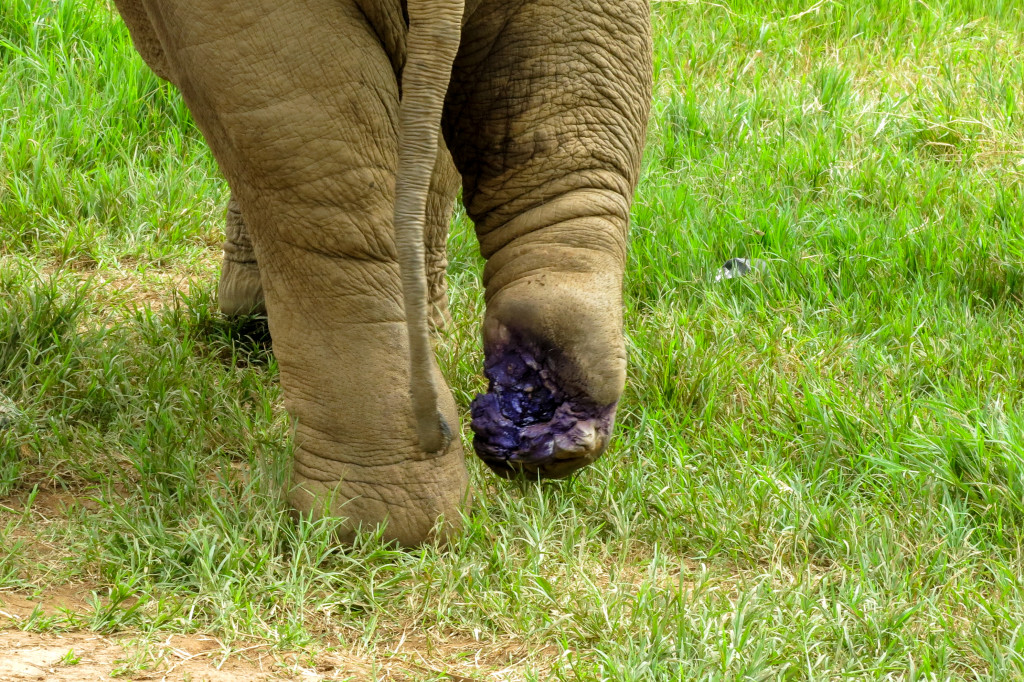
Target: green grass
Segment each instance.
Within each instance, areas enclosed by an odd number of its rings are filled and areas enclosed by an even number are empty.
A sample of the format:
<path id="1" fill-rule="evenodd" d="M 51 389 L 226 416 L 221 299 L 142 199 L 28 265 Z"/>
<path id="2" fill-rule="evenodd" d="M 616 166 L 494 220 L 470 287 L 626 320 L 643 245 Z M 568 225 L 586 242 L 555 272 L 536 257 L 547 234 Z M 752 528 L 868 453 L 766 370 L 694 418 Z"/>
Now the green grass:
<path id="1" fill-rule="evenodd" d="M 13 428 L 0 433 L 0 590 L 41 593 L 71 583 L 97 593 L 87 610 L 22 619 L 24 629 L 122 631 L 155 643 L 171 632 L 206 632 L 240 648 L 253 641 L 314 658 L 330 648 L 369 662 L 408 659 L 410 678 L 437 679 L 433 669 L 482 678 L 502 670 L 514 679 L 1012 680 L 1024 678 L 1024 10 L 1010 0 L 904 0 L 667 2 L 654 5 L 656 96 L 643 177 L 634 211 L 626 315 L 631 371 L 614 445 L 600 462 L 569 481 L 527 486 L 499 481 L 470 460 L 477 499 L 464 536 L 450 549 L 393 550 L 369 535 L 347 550 L 332 544 L 330 523 L 292 523 L 276 494 L 290 442 L 272 355 L 258 325 L 225 321 L 215 311 L 215 283 L 225 187 L 178 94 L 147 71 L 109 8 L 101 1 L 7 0 L 0 7 L 0 384 L 21 411 Z M 462 216 L 451 235 L 453 325 L 440 360 L 463 410 L 480 387 L 478 255 Z M 715 271 L 733 255 L 769 260 L 765 274 L 714 284 Z"/>

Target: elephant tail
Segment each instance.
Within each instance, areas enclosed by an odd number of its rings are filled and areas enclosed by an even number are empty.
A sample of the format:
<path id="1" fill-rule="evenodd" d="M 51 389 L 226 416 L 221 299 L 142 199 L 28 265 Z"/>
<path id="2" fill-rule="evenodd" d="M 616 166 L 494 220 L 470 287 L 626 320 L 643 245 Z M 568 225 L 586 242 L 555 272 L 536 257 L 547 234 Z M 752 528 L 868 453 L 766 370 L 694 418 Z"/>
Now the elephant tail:
<path id="1" fill-rule="evenodd" d="M 424 225 L 429 186 L 437 154 L 440 121 L 453 63 L 460 44 L 464 0 L 408 0 L 409 25 L 406 62 L 403 72 L 394 222 L 409 341 L 411 392 L 413 410 L 421 449 L 429 454 L 446 450 L 453 432 L 439 412 L 435 364 L 428 328 L 428 292 L 425 268 Z"/>

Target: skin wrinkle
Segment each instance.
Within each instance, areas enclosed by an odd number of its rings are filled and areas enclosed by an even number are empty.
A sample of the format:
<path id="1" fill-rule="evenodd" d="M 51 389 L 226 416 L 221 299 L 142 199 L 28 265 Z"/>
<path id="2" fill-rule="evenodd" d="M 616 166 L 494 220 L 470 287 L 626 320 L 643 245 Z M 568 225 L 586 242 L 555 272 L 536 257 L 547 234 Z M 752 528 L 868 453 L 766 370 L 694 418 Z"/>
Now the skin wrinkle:
<path id="1" fill-rule="evenodd" d="M 278 190 L 292 206 L 291 212 L 282 216 L 284 224 L 300 224 L 309 220 L 308 210 L 309 206 L 336 209 L 342 222 L 333 222 L 339 229 L 347 222 L 356 227 L 346 229 L 346 234 L 361 234 L 367 242 L 360 249 L 354 246 L 332 252 L 324 248 L 322 230 L 305 230 L 303 234 L 316 235 L 317 242 L 312 243 L 299 243 L 294 233 L 280 237 L 278 241 L 317 253 L 336 256 L 393 262 L 398 261 L 393 240 L 381 241 L 381 234 L 386 232 L 379 229 L 370 229 L 366 227 L 368 220 L 359 221 L 353 214 L 352 206 L 341 205 L 339 201 L 313 198 L 300 200 L 285 191 Z M 350 180 L 348 176 L 370 171 L 375 179 L 370 181 L 370 185 L 388 186 L 393 185 L 392 179 L 377 174 L 385 172 L 381 166 L 369 166 L 362 168 L 348 168 L 343 176 L 337 175 L 323 178 L 323 183 L 328 183 L 335 177 L 338 190 L 322 196 L 342 197 L 344 188 L 359 183 L 357 177 Z M 433 210 L 433 220 L 442 225 L 435 243 L 427 243 L 428 250 L 443 251 L 446 231 L 447 216 Z M 436 202 L 442 193 L 435 190 L 432 194 Z M 444 201 L 450 205 L 452 197 L 444 197 Z"/>
<path id="2" fill-rule="evenodd" d="M 505 273 L 498 273 L 492 277 L 485 295 L 485 303 L 489 305 L 507 293 L 511 296 L 523 296 L 523 290 L 533 285 L 547 286 L 547 280 L 536 281 L 538 277 L 571 278 L 585 281 L 589 279 L 599 279 L 601 273 L 597 267 L 590 268 L 578 267 L 574 268 L 561 265 L 544 265 L 548 259 L 536 254 L 530 254 L 521 257 L 508 264 L 516 267 L 515 276 L 509 276 Z M 597 294 L 603 293 L 595 283 L 594 288 Z M 612 267 L 613 263 L 605 263 L 605 267 Z M 571 303 L 565 301 L 565 307 L 571 307 Z M 542 295 L 537 292 L 531 292 L 531 295 Z M 512 315 L 510 319 L 515 319 L 519 315 Z M 615 353 L 614 348 L 606 352 Z M 551 295 L 556 296 L 553 289 Z M 592 323 L 593 319 L 586 321 Z M 584 333 L 582 328 L 579 333 Z"/>
<path id="3" fill-rule="evenodd" d="M 397 265 L 393 252 L 386 255 L 377 254 L 368 249 L 357 250 L 349 248 L 343 256 L 350 259 L 374 261 L 390 267 L 392 272 L 397 272 Z M 286 238 L 281 243 L 290 244 L 316 255 L 321 255 L 329 258 L 338 257 L 338 253 L 326 251 L 319 245 L 299 244 Z M 430 247 L 431 254 L 442 254 L 436 258 L 440 261 L 439 267 L 443 271 L 446 261 L 444 255 L 443 240 L 444 236 L 442 232 L 437 243 Z M 434 287 L 435 291 L 432 297 L 440 307 L 444 307 L 443 302 L 437 302 L 445 293 L 440 284 Z M 300 211 L 293 220 L 302 220 L 302 205 L 297 203 L 294 210 Z M 374 287 L 387 286 L 387 277 L 375 282 Z M 368 232 L 361 229 L 357 231 L 364 235 Z M 370 230 L 369 234 L 373 235 L 377 232 Z M 396 303 L 398 299 L 397 296 L 400 292 L 396 291 Z M 438 265 L 430 266 L 436 269 Z M 441 220 L 445 216 L 438 216 Z M 342 218 L 349 217 L 343 214 Z M 393 248 L 394 244 L 388 244 Z"/>
<path id="4" fill-rule="evenodd" d="M 293 470 L 306 479 L 323 483 L 328 483 L 338 481 L 338 473 L 325 466 L 328 460 L 310 453 L 309 455 L 296 456 L 293 463 Z"/>
<path id="5" fill-rule="evenodd" d="M 278 130 L 273 136 L 255 133 L 254 130 L 272 130 L 270 126 L 263 122 L 264 117 L 274 115 L 275 110 L 287 111 L 304 104 L 297 99 L 245 113 L 230 112 L 223 115 L 224 124 L 247 130 L 245 139 L 233 139 L 232 143 L 237 146 L 254 146 L 261 149 L 265 164 L 246 173 L 243 177 L 254 189 L 261 191 L 293 191 L 306 190 L 309 184 L 309 171 L 322 165 L 325 153 L 336 153 L 341 158 L 352 156 L 351 147 L 352 141 L 341 134 L 312 140 L 295 139 Z M 311 162 L 305 166 L 298 163 L 303 157 L 303 147 L 311 149 L 304 157 Z M 354 172 L 361 165 L 361 161 L 347 171 Z M 320 177 L 319 182 L 328 182 L 330 177 Z M 280 155 L 270 150 L 281 148 Z M 255 117 L 256 112 L 263 116 Z"/>
<path id="6" fill-rule="evenodd" d="M 493 15 L 499 17 L 501 24 L 489 32 L 490 42 L 485 45 L 481 54 L 475 55 L 476 59 L 470 59 L 466 51 L 468 42 L 465 37 L 465 29 L 463 37 L 463 43 L 460 47 L 460 56 L 464 56 L 468 59 L 468 63 L 476 63 L 481 70 L 489 61 L 499 38 L 506 32 L 512 19 L 524 6 L 526 0 L 519 0 L 518 4 L 509 3 L 504 15 Z M 480 5 L 473 9 L 467 1 L 464 14 L 463 25 L 464 30 L 469 23 L 474 23 L 477 18 L 477 10 Z M 472 82 L 479 81 L 480 71 L 466 73 L 466 79 Z M 483 0 L 479 3 L 483 5 Z"/>
<path id="7" fill-rule="evenodd" d="M 302 456 L 295 459 L 297 464 L 323 471 L 328 471 L 334 478 L 329 480 L 338 480 L 339 471 L 351 471 L 353 467 L 360 469 L 376 469 L 383 466 L 401 466 L 402 459 L 397 457 L 389 446 L 402 445 L 396 441 L 389 441 L 369 443 L 357 440 L 343 440 L 339 442 L 332 433 L 330 439 L 324 438 L 313 441 L 304 431 L 296 431 L 296 439 L 302 438 Z M 350 461 L 333 457 L 330 453 L 335 450 L 339 444 L 347 447 L 358 448 L 362 455 L 358 459 Z"/>
<path id="8" fill-rule="evenodd" d="M 513 244 L 523 238 L 537 239 L 536 233 L 543 235 L 545 228 L 549 230 L 560 222 L 571 219 L 590 219 L 598 221 L 605 217 L 618 224 L 628 219 L 626 206 L 618 207 L 621 211 L 609 210 L 613 201 L 599 188 L 585 186 L 572 188 L 562 193 L 545 197 L 545 200 L 527 209 L 517 210 L 511 219 L 500 225 L 496 225 L 479 235 L 481 252 L 484 257 L 490 260 L 504 248 Z M 599 198 L 606 203 L 600 205 L 595 201 L 593 205 L 595 210 L 589 210 L 584 218 L 579 218 L 573 213 L 579 210 L 576 206 L 576 199 L 582 195 L 589 198 Z M 624 254 L 624 245 L 620 243 L 614 252 Z M 580 240 L 588 241 L 592 238 L 589 233 Z M 560 202 L 567 206 L 563 209 L 557 208 Z M 508 214 L 508 209 L 504 207 L 500 214 Z M 611 230 L 617 229 L 618 225 L 612 225 Z"/>
<path id="9" fill-rule="evenodd" d="M 373 261 L 384 263 L 396 263 L 397 259 L 392 241 L 382 242 L 372 237 L 373 230 L 366 229 L 376 221 L 371 217 L 361 217 L 353 211 L 346 212 L 342 206 L 321 206 L 321 213 L 326 213 L 321 221 L 311 223 L 308 214 L 312 212 L 309 206 L 293 203 L 285 209 L 280 202 L 270 202 L 277 205 L 282 217 L 279 224 L 292 228 L 275 235 L 278 243 L 313 254 L 321 254 L 329 257 Z"/>
<path id="10" fill-rule="evenodd" d="M 368 3 L 357 0 L 356 5 L 379 40 L 384 46 L 397 79 L 400 77 L 400 73 L 405 61 L 405 39 L 408 21 L 406 16 L 402 21 L 395 20 L 396 14 L 402 14 L 391 11 L 380 11 L 380 3 Z M 398 84 L 400 92 L 400 80 Z"/>
<path id="11" fill-rule="evenodd" d="M 265 302 L 258 264 L 245 221 L 235 197 L 231 194 L 225 214 L 225 240 L 223 244 L 223 258 L 220 278 L 217 289 L 218 306 L 222 313 L 230 317 L 253 314 L 266 315 Z"/>
<path id="12" fill-rule="evenodd" d="M 553 241 L 537 237 L 536 241 L 517 244 L 514 248 L 510 247 L 494 255 L 485 267 L 484 277 L 486 289 L 485 296 L 493 297 L 507 284 L 512 284 L 526 276 L 524 270 L 528 263 L 539 262 L 558 272 L 570 272 L 587 273 L 614 266 L 620 259 L 610 250 L 605 253 L 603 258 L 598 259 L 594 243 L 571 245 L 568 237 L 556 245 Z M 557 253 L 557 258 L 552 258 Z"/>
<path id="13" fill-rule="evenodd" d="M 476 186 L 466 188 L 472 193 L 466 202 L 467 211 L 477 224 L 479 233 L 488 234 L 494 227 L 488 223 L 494 219 L 489 217 L 496 213 L 501 205 L 503 199 L 516 189 L 515 179 L 523 176 L 522 169 L 511 164 L 493 174 L 487 193 L 475 194 Z M 548 160 L 533 161 L 536 171 L 542 173 L 547 177 L 551 175 L 551 170 L 558 168 L 570 149 L 575 161 L 579 166 L 571 178 L 558 177 L 545 182 L 557 185 L 575 181 L 579 183 L 589 170 L 599 171 L 609 179 L 619 174 L 613 166 L 613 173 L 608 173 L 608 165 L 594 157 L 595 150 L 576 143 L 561 145 L 555 140 L 550 151 L 558 151 L 557 157 Z M 514 196 L 514 200 L 519 202 L 532 201 L 534 206 L 543 203 L 547 198 L 544 194 L 544 185 L 540 185 L 526 196 Z M 629 184 L 620 180 L 614 183 L 619 187 L 608 187 L 614 191 L 620 191 Z M 594 141 L 601 142 L 601 137 L 594 136 Z M 599 148 L 608 145 L 593 145 Z M 570 116 L 578 115 L 572 112 Z M 582 188 L 578 185 L 574 188 Z"/>
<path id="14" fill-rule="evenodd" d="M 386 266 L 393 266 L 397 268 L 396 260 L 393 254 L 381 253 L 376 250 L 365 245 L 350 244 L 340 248 L 336 245 L 329 247 L 322 245 L 318 246 L 305 240 L 299 241 L 294 238 L 282 238 L 279 242 L 283 245 L 314 256 L 332 259 L 344 258 L 348 261 Z"/>
<path id="15" fill-rule="evenodd" d="M 336 488 L 355 488 L 362 491 L 358 494 L 350 494 L 345 496 L 351 498 L 345 504 L 357 503 L 360 499 L 384 503 L 391 507 L 405 507 L 419 511 L 414 505 L 416 497 L 409 493 L 417 491 L 405 490 L 399 487 L 386 484 L 373 483 L 352 479 L 346 479 L 337 484 Z M 374 488 L 385 487 L 394 493 L 386 497 L 379 493 Z M 344 515 L 344 505 L 339 505 L 338 514 Z M 315 481 L 322 484 L 326 481 Z M 398 492 L 402 494 L 393 494 Z"/>
<path id="16" fill-rule="evenodd" d="M 176 48 L 177 53 L 187 60 L 190 51 L 202 48 L 209 48 L 224 43 L 230 44 L 237 42 L 255 27 L 266 22 L 269 17 L 265 14 L 254 17 L 250 22 L 239 21 L 237 17 L 245 15 L 236 15 L 233 22 L 234 30 L 230 27 L 226 27 L 226 34 L 224 24 L 219 24 L 217 34 L 211 33 L 210 38 L 203 40 L 182 41 Z M 270 14 L 277 13 L 277 9 L 272 7 Z"/>
<path id="17" fill-rule="evenodd" d="M 284 248 L 279 263 L 275 266 L 283 270 L 293 270 L 298 266 L 308 264 L 311 258 L 321 260 L 325 266 L 334 264 L 341 259 L 346 265 L 345 277 L 363 276 L 372 271 L 387 271 L 373 283 L 397 288 L 392 279 L 398 267 L 396 262 L 388 257 L 378 257 L 357 251 L 351 254 L 340 253 L 336 250 L 322 250 L 304 244 L 297 244 L 281 239 L 281 244 Z M 340 286 L 345 286 L 344 280 L 338 280 Z M 378 293 L 380 288 L 374 288 L 372 293 Z M 311 295 L 318 292 L 310 291 Z M 291 255 L 283 255 L 291 252 Z"/>
<path id="18" fill-rule="evenodd" d="M 593 247 L 580 245 L 576 246 L 564 244 L 559 245 L 558 250 L 560 258 L 558 262 L 554 262 L 541 251 L 545 251 L 545 244 L 537 244 L 538 248 L 530 250 L 522 249 L 506 257 L 503 261 L 496 265 L 492 277 L 500 277 L 500 268 L 513 268 L 516 273 L 516 277 L 503 284 L 492 279 L 489 283 L 491 291 L 490 296 L 496 296 L 504 287 L 522 280 L 526 280 L 539 273 L 565 273 L 569 272 L 586 273 L 592 272 L 595 266 L 582 264 L 579 260 L 588 260 L 593 251 Z M 572 262 L 573 251 L 577 257 L 576 262 Z"/>
<path id="19" fill-rule="evenodd" d="M 429 477 L 417 482 L 390 482 L 379 472 L 383 468 L 401 468 L 403 463 L 387 462 L 382 463 L 372 460 L 355 464 L 358 469 L 353 469 L 346 465 L 344 478 L 339 478 L 338 471 L 308 467 L 305 461 L 296 461 L 295 473 L 315 482 L 352 487 L 364 487 L 368 493 L 376 488 L 387 487 L 396 492 L 400 491 L 407 500 L 423 500 L 434 496 L 430 489 L 434 483 Z M 385 498 L 364 494 L 364 496 L 393 503 L 397 497 L 396 493 Z M 372 478 L 363 478 L 358 475 L 361 470 Z M 324 478 L 317 478 L 318 473 Z"/>
<path id="20" fill-rule="evenodd" d="M 509 198 L 502 202 L 500 193 L 496 198 L 495 203 L 487 208 L 488 213 L 482 213 L 482 208 L 473 205 L 467 206 L 467 212 L 476 222 L 478 237 L 483 240 L 520 216 L 554 201 L 574 191 L 605 190 L 610 200 L 613 195 L 621 195 L 628 190 L 628 185 L 618 176 L 595 164 L 593 168 L 583 167 L 569 177 L 558 176 L 541 184 L 528 184 L 521 180 L 518 173 L 510 171 L 502 178 L 494 180 L 502 192 L 506 192 Z M 511 216 L 505 223 L 495 223 L 506 216 Z"/>
<path id="21" fill-rule="evenodd" d="M 343 81 L 343 84 L 348 83 L 352 85 L 362 85 L 359 81 L 353 80 Z M 322 136 L 311 138 L 311 142 L 316 143 L 322 142 Z M 314 84 L 318 84 L 323 79 L 317 78 L 312 80 Z M 279 177 L 275 174 L 264 175 L 264 177 L 273 178 Z M 338 139 L 344 139 L 344 135 L 340 134 L 341 130 L 339 126 L 339 132 Z M 305 93 L 312 95 L 312 93 L 308 89 Z M 323 67 L 321 64 L 321 72 L 323 71 Z M 394 115 L 388 117 L 393 119 Z M 371 102 L 370 98 L 366 98 Z M 344 38 L 340 39 L 344 41 Z M 393 129 L 393 123 L 392 125 L 392 131 Z"/>

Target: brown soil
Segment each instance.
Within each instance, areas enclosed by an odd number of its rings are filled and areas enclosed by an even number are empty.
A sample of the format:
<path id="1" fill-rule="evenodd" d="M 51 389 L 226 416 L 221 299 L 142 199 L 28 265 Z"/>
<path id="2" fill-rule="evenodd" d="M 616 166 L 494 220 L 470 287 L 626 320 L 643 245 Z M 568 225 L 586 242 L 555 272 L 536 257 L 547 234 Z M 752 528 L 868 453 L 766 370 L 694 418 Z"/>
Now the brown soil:
<path id="1" fill-rule="evenodd" d="M 299 676 L 282 673 L 274 659 L 245 658 L 243 654 L 224 658 L 224 652 L 218 642 L 200 637 L 175 636 L 150 647 L 143 653 L 126 638 L 110 638 L 91 633 L 44 634 L 5 630 L 0 632 L 0 679 L 6 682 L 35 681 L 60 682 L 109 681 L 113 674 L 136 680 L 150 680 L 223 682 L 241 680 L 344 679 L 325 677 L 316 674 Z"/>
<path id="2" fill-rule="evenodd" d="M 0 592 L 0 627 L 6 625 L 6 621 L 13 623 L 28 619 L 35 611 L 47 617 L 69 614 L 84 614 L 90 610 L 87 600 L 95 587 L 83 585 L 65 585 L 49 588 L 37 595 L 22 595 Z"/>
<path id="3" fill-rule="evenodd" d="M 473 682 L 477 680 L 520 680 L 515 669 L 491 670 L 481 675 L 479 671 L 469 671 L 472 677 L 426 666 L 404 658 L 393 657 L 378 661 L 368 661 L 337 651 L 312 654 L 272 653 L 269 645 L 236 646 L 227 648 L 214 638 L 201 635 L 171 635 L 159 641 L 142 640 L 123 635 L 105 636 L 90 632 L 34 633 L 15 630 L 0 630 L 0 679 L 4 682 L 42 681 L 51 682 L 90 682 L 117 678 L 131 680 L 158 680 L 162 682 L 268 682 L 272 681 L 313 682 L 340 680 L 386 680 L 396 682 L 412 682 L 418 680 L 448 680 L 454 682 Z"/>

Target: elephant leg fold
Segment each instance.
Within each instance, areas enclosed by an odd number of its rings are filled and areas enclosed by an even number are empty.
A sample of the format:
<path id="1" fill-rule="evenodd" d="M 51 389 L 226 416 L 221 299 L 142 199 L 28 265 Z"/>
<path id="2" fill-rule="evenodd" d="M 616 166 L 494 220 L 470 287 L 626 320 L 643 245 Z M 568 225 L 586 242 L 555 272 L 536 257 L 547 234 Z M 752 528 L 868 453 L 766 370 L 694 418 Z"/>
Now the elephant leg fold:
<path id="1" fill-rule="evenodd" d="M 607 447 L 625 378 L 622 284 L 630 206 L 638 177 L 651 93 L 650 28 L 648 6 L 643 0 L 599 1 L 526 0 L 510 10 L 483 2 L 466 20 L 442 129 L 464 181 L 463 198 L 487 262 L 484 273 L 486 312 L 483 331 L 488 392 L 473 401 L 474 450 L 499 476 L 562 477 L 595 460 Z"/>
<path id="2" fill-rule="evenodd" d="M 243 214 L 261 276 L 267 314 L 287 409 L 295 420 L 295 452 L 288 500 L 299 513 L 343 517 L 342 539 L 350 540 L 357 529 L 385 524 L 384 538 L 415 545 L 437 533 L 444 537 L 459 527 L 469 485 L 459 438 L 439 454 L 421 452 L 411 409 L 408 346 L 393 225 L 399 91 L 394 69 L 374 29 L 350 0 L 307 0 L 301 4 L 263 0 L 182 0 L 171 3 L 154 0 L 146 3 L 175 79 L 229 182 Z M 449 390 L 438 372 L 442 418 L 457 432 L 457 413 Z"/>
<path id="3" fill-rule="evenodd" d="M 218 286 L 218 303 L 223 314 L 230 316 L 240 316 L 254 314 L 265 314 L 266 311 L 259 269 L 254 250 L 238 202 L 232 197 L 229 201 L 226 211 L 225 236 L 221 274 Z"/>

